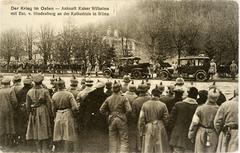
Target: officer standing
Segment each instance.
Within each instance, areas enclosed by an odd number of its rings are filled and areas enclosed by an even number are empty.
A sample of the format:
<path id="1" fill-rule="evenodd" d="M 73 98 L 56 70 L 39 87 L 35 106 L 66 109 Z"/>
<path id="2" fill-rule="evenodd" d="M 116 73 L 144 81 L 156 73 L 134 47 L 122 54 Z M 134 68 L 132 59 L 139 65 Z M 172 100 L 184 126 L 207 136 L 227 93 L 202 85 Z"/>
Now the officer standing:
<path id="1" fill-rule="evenodd" d="M 124 153 L 128 152 L 128 131 L 127 118 L 126 114 L 130 112 L 132 110 L 127 98 L 120 94 L 121 85 L 115 81 L 113 85 L 113 94 L 105 100 L 103 104 L 100 109 L 100 112 L 103 114 L 108 115 L 109 133 L 109 152 L 114 153 L 118 152 L 118 147 L 120 151 L 119 152 Z"/>
<path id="2" fill-rule="evenodd" d="M 37 150 L 38 152 L 42 152 L 42 151 L 46 152 L 48 149 L 48 140 L 52 137 L 51 120 L 51 98 L 47 89 L 45 89 L 42 85 L 43 77 L 41 74 L 37 74 L 33 76 L 33 80 L 35 84 L 32 89 L 29 90 L 27 94 L 26 100 L 26 104 L 27 110 L 29 113 L 28 128 L 27 126 L 26 140 L 34 140 L 36 144 Z"/>
<path id="3" fill-rule="evenodd" d="M 142 79 L 142 83 L 140 85 L 139 84 L 137 89 L 139 93 L 139 94 L 137 98 L 133 101 L 132 106 L 132 112 L 133 120 L 135 125 L 135 129 L 136 143 L 135 148 L 136 146 L 137 151 L 140 151 L 141 149 L 141 144 L 139 132 L 137 129 L 137 125 L 140 112 L 141 109 L 143 104 L 147 101 L 151 99 L 151 97 L 146 93 L 148 88 L 146 84 L 145 84 L 143 80 Z"/>
<path id="4" fill-rule="evenodd" d="M 236 152 L 238 149 L 238 90 L 235 90 L 234 93 L 234 97 L 230 100 L 229 101 L 222 104 L 219 108 L 214 120 L 214 126 L 216 130 L 219 135 L 219 138 L 217 150 L 216 152 L 218 153 L 223 152 Z"/>
<path id="5" fill-rule="evenodd" d="M 66 152 L 71 151 L 70 149 L 71 143 L 76 141 L 77 137 L 76 136 L 76 132 L 74 119 L 72 110 L 77 110 L 78 108 L 76 101 L 72 93 L 68 91 L 65 90 L 65 83 L 62 79 L 58 78 L 60 79 L 57 82 L 59 89 L 59 91 L 54 94 L 52 98 L 53 104 L 52 102 L 52 106 L 53 114 L 55 118 L 55 122 L 53 136 L 53 140 L 54 142 L 58 142 L 57 149 L 62 150 Z M 63 149 L 60 148 L 63 147 Z"/>

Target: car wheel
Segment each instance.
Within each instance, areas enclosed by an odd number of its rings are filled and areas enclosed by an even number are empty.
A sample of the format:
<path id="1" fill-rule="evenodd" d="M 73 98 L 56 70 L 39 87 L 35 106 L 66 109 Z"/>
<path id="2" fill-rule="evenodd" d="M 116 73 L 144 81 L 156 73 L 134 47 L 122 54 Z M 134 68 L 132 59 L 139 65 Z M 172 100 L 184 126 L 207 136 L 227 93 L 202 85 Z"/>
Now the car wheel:
<path id="1" fill-rule="evenodd" d="M 206 81 L 207 79 L 207 74 L 205 72 L 201 71 L 199 72 L 197 72 L 195 76 L 196 81 Z"/>
<path id="2" fill-rule="evenodd" d="M 133 78 L 138 79 L 139 79 L 143 76 L 142 75 L 140 71 L 133 71 L 135 72 L 131 72 L 133 73 L 131 74 Z"/>
<path id="3" fill-rule="evenodd" d="M 108 78 L 111 77 L 111 71 L 107 69 L 108 70 L 104 70 L 103 75 L 104 73 L 104 76 Z"/>
<path id="4" fill-rule="evenodd" d="M 168 80 L 169 79 L 169 75 L 168 72 L 164 71 L 160 71 L 159 74 L 160 79 L 163 80 Z"/>

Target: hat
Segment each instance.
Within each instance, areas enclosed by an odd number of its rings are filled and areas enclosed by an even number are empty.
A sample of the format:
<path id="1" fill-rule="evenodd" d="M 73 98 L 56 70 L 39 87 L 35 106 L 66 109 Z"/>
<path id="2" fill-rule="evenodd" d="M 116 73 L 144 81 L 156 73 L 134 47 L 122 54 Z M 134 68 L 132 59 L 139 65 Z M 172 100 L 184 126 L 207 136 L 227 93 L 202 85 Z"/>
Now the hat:
<path id="1" fill-rule="evenodd" d="M 19 74 L 15 74 L 12 80 L 14 81 L 21 80 L 21 75 Z"/>
<path id="2" fill-rule="evenodd" d="M 220 93 L 218 89 L 214 88 L 213 88 L 209 90 L 208 93 L 208 98 L 210 102 L 216 102 L 218 98 L 220 95 Z"/>
<path id="3" fill-rule="evenodd" d="M 105 85 L 106 87 L 106 89 L 111 89 L 112 87 L 112 82 L 108 80 Z"/>
<path id="4" fill-rule="evenodd" d="M 160 96 L 162 92 L 160 91 L 158 86 L 156 84 L 156 87 L 151 91 L 152 95 L 156 97 L 160 97 Z"/>
<path id="5" fill-rule="evenodd" d="M 72 75 L 72 78 L 70 80 L 71 84 L 76 85 L 78 84 L 78 81 L 76 77 L 74 76 L 76 75 Z"/>
<path id="6" fill-rule="evenodd" d="M 23 81 L 24 84 L 32 84 L 32 79 L 29 77 L 31 76 L 27 76 Z"/>
<path id="7" fill-rule="evenodd" d="M 43 75 L 41 74 L 36 74 L 33 76 L 33 80 L 35 83 L 39 83 L 43 81 L 44 79 Z"/>
<path id="8" fill-rule="evenodd" d="M 129 75 L 124 75 L 123 78 L 123 82 L 128 83 L 130 83 L 131 79 Z"/>
<path id="9" fill-rule="evenodd" d="M 101 81 L 97 80 L 97 82 L 94 87 L 97 88 L 104 88 L 105 86 L 105 84 Z"/>
<path id="10" fill-rule="evenodd" d="M 1 82 L 3 84 L 10 84 L 11 81 L 12 80 L 6 77 L 4 77 Z"/>
<path id="11" fill-rule="evenodd" d="M 59 85 L 64 85 L 65 83 L 64 79 L 63 81 L 59 76 L 59 78 L 56 83 Z"/>
<path id="12" fill-rule="evenodd" d="M 115 80 L 113 84 L 113 88 L 112 86 L 113 90 L 113 92 L 119 92 L 121 88 L 121 84 L 119 83 Z"/>
<path id="13" fill-rule="evenodd" d="M 136 89 L 136 85 L 135 87 L 134 82 L 133 79 L 131 84 L 129 84 L 128 89 L 129 87 L 129 91 L 134 92 Z"/>
<path id="14" fill-rule="evenodd" d="M 159 91 L 162 92 L 165 90 L 165 87 L 162 83 L 161 81 L 160 84 L 158 87 Z"/>
<path id="15" fill-rule="evenodd" d="M 86 79 L 85 84 L 88 86 L 92 86 L 93 85 L 93 81 L 90 77 Z"/>
<path id="16" fill-rule="evenodd" d="M 180 86 L 184 85 L 184 79 L 180 77 L 176 79 L 175 84 L 175 85 L 179 85 Z"/>
<path id="17" fill-rule="evenodd" d="M 212 85 L 209 86 L 209 90 L 212 89 L 213 89 L 217 88 L 215 80 Z"/>
<path id="18" fill-rule="evenodd" d="M 137 90 L 139 91 L 146 92 L 147 86 L 144 82 L 144 80 L 142 80 L 142 83 L 138 85 Z"/>

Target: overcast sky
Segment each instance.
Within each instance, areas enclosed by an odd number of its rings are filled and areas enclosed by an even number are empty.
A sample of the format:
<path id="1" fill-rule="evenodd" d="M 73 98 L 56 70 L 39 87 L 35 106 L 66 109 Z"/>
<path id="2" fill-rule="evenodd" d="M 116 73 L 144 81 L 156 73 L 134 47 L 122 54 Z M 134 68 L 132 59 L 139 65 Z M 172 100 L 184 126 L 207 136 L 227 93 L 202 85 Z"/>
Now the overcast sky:
<path id="1" fill-rule="evenodd" d="M 34 30 L 37 30 L 41 25 L 45 24 L 49 24 L 53 26 L 55 30 L 57 30 L 61 28 L 64 22 L 65 22 L 70 19 L 74 24 L 79 25 L 85 25 L 85 24 L 90 22 L 95 23 L 102 22 L 110 17 L 104 17 L 96 16 L 98 17 L 90 16 L 70 16 L 72 17 L 66 16 L 18 16 L 10 15 L 11 9 L 12 6 L 17 7 L 32 7 L 36 6 L 40 8 L 43 6 L 44 7 L 63 7 L 61 6 L 68 7 L 107 7 L 110 9 L 109 14 L 110 12 L 110 16 L 115 16 L 117 12 L 121 9 L 125 8 L 130 7 L 136 3 L 132 0 L 105 0 L 107 1 L 91 0 L 86 1 L 80 0 L 20 0 L 18 1 L 14 0 L 14 2 L 11 0 L 0 0 L 0 32 L 14 28 L 25 30 L 27 26 L 28 27 L 33 27 Z M 24 11 L 27 12 L 29 11 Z M 40 12 L 42 11 L 37 11 Z M 50 12 L 52 11 L 47 11 Z"/>

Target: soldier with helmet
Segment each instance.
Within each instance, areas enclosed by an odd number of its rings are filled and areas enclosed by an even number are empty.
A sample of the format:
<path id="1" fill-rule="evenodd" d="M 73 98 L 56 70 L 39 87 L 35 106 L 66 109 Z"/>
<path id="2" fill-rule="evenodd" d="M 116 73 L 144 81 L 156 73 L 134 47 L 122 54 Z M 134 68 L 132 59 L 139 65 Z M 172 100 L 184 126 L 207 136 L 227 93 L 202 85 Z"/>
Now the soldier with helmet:
<path id="1" fill-rule="evenodd" d="M 74 95 L 74 98 L 76 99 L 79 92 L 80 92 L 80 88 L 78 86 L 78 80 L 75 76 L 74 74 L 70 80 L 70 87 L 66 90 L 70 92 Z"/>
<path id="2" fill-rule="evenodd" d="M 73 111 L 78 109 L 78 107 L 76 101 L 72 93 L 68 91 L 66 91 L 65 87 L 65 83 L 60 77 L 57 82 L 59 89 L 59 91 L 54 94 L 52 98 L 52 106 L 53 114 L 55 118 L 55 122 L 53 136 L 53 140 L 54 142 L 58 142 L 57 145 L 57 149 L 63 151 L 67 152 L 72 150 L 70 150 L 71 146 L 71 143 L 77 141 L 75 125 L 73 114 L 72 110 Z"/>
<path id="3" fill-rule="evenodd" d="M 131 112 L 131 107 L 126 97 L 122 96 L 120 91 L 121 89 L 121 85 L 115 81 L 113 85 L 113 94 L 105 100 L 101 107 L 100 108 L 100 112 L 103 114 L 108 116 L 109 134 L 109 152 L 114 153 L 118 152 L 118 147 L 120 152 L 128 152 L 129 148 L 128 141 L 128 131 L 127 118 L 126 114 Z"/>
<path id="4" fill-rule="evenodd" d="M 143 104 L 147 101 L 151 99 L 151 97 L 146 93 L 148 88 L 145 82 L 142 79 L 142 83 L 139 85 L 138 85 L 137 89 L 139 93 L 138 97 L 133 101 L 132 106 L 132 114 L 135 126 L 135 130 L 134 130 L 136 134 L 136 151 L 140 151 L 141 149 L 141 144 L 139 132 L 138 133 L 137 127 L 138 119 L 140 112 L 141 109 Z"/>
<path id="5" fill-rule="evenodd" d="M 33 76 L 33 80 L 35 84 L 32 89 L 29 90 L 27 94 L 26 100 L 26 104 L 27 110 L 29 113 L 29 117 L 27 130 L 26 135 L 26 140 L 34 140 L 36 144 L 37 151 L 40 152 L 45 151 L 45 153 L 48 149 L 48 142 L 51 137 L 52 137 L 51 120 L 51 98 L 47 89 L 42 86 L 43 77 L 41 74 L 37 74 Z"/>
<path id="6" fill-rule="evenodd" d="M 16 95 L 12 88 L 10 88 L 10 82 L 11 80 L 7 78 L 3 78 L 1 82 L 2 86 L 2 87 L 0 90 L 0 97 L 1 101 L 0 106 L 0 144 L 3 148 L 4 149 L 8 149 L 8 147 L 12 147 L 13 145 L 13 137 L 15 134 L 16 133 L 15 128 L 16 128 L 14 122 L 14 110 L 17 106 L 17 100 Z"/>
<path id="7" fill-rule="evenodd" d="M 124 92 L 128 91 L 128 86 L 131 81 L 131 79 L 129 75 L 125 75 L 123 78 L 123 82 L 124 82 L 122 86 L 122 93 L 126 93 Z"/>

